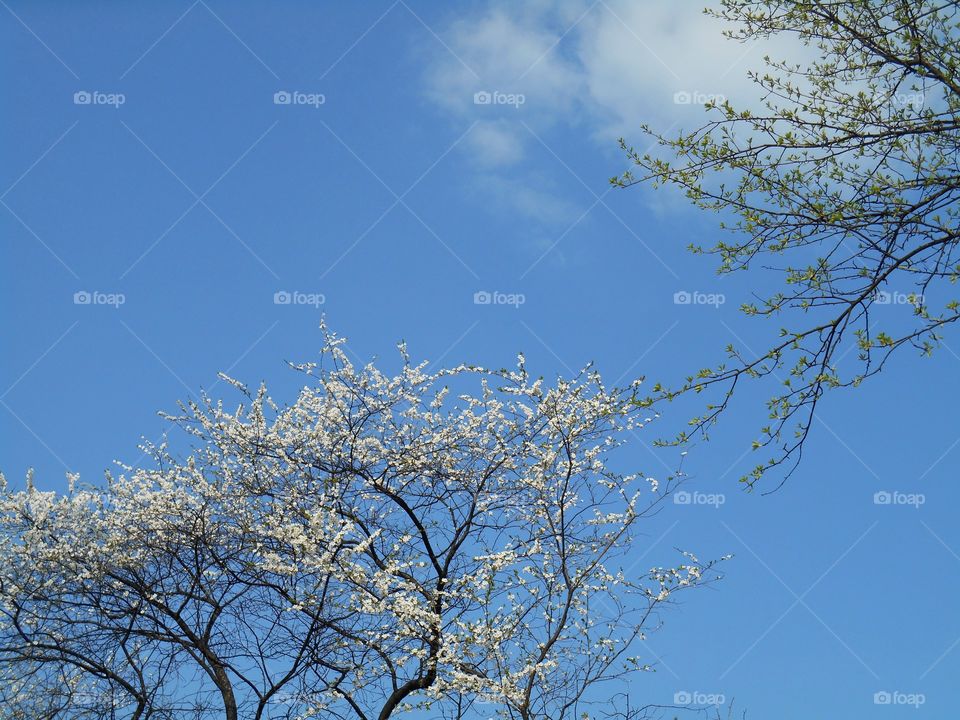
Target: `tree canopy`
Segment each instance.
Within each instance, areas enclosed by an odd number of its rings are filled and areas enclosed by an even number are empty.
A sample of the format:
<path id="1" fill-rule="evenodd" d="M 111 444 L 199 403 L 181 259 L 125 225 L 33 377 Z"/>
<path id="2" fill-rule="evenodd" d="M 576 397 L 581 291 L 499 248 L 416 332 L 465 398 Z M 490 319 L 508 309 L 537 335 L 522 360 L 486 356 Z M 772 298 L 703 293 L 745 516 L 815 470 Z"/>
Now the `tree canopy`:
<path id="1" fill-rule="evenodd" d="M 429 707 L 432 717 L 463 718 L 482 705 L 483 716 L 531 720 L 593 717 L 591 685 L 649 667 L 637 644 L 658 622 L 658 609 L 679 592 L 717 578 L 713 565 L 685 552 L 672 567 L 639 569 L 629 556 L 639 523 L 657 511 L 680 477 L 657 479 L 617 470 L 616 447 L 650 420 L 635 402 L 637 384 L 608 390 L 592 369 L 551 385 L 528 375 L 522 356 L 513 371 L 466 366 L 434 371 L 403 356 L 402 369 L 392 377 L 370 365 L 354 367 L 336 336 L 329 334 L 319 363 L 296 366 L 307 382 L 293 404 L 281 407 L 262 386 L 254 391 L 228 378 L 242 396 L 236 409 L 205 397 L 171 418 L 193 438 L 190 454 L 181 458 L 166 445 L 150 446 L 151 467 L 126 469 L 97 487 L 71 476 L 67 493 L 3 488 L 0 498 L 0 697 L 6 718 L 331 718 L 381 720 Z"/>
<path id="2" fill-rule="evenodd" d="M 716 388 L 720 394 L 676 441 L 707 431 L 727 407 L 742 379 L 771 376 L 781 385 L 769 402 L 770 421 L 753 444 L 769 453 L 743 480 L 752 486 L 769 469 L 783 465 L 787 476 L 796 468 L 821 398 L 828 389 L 855 387 L 882 370 L 893 352 L 909 346 L 927 355 L 937 347 L 940 329 L 957 320 L 960 306 L 951 292 L 960 272 L 957 254 L 960 201 L 960 2 L 938 0 L 724 0 L 711 14 L 732 24 L 728 35 L 747 44 L 771 38 L 797 38 L 817 57 L 801 63 L 765 58 L 766 69 L 749 74 L 764 96 L 761 108 L 736 108 L 728 101 L 707 107 L 713 118 L 697 129 L 668 137 L 647 126 L 659 149 L 642 154 L 620 140 L 635 168 L 611 181 L 621 188 L 645 182 L 680 188 L 696 207 L 718 213 L 727 238 L 692 250 L 717 257 L 720 274 L 768 268 L 778 273 L 774 289 L 741 307 L 746 314 L 783 322 L 778 337 L 758 353 L 730 345 L 728 363 L 696 371 L 674 387 L 657 387 L 650 401 Z M 908 312 L 896 313 L 884 307 L 900 302 Z"/>

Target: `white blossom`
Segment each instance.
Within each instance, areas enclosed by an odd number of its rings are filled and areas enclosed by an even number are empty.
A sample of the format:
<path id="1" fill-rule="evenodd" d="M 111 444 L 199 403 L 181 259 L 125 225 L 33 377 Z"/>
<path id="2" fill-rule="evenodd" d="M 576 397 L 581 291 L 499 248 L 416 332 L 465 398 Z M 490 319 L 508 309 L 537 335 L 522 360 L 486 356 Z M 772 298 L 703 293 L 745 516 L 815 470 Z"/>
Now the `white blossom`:
<path id="1" fill-rule="evenodd" d="M 147 447 L 154 460 L 149 468 L 128 468 L 101 487 L 87 487 L 71 474 L 67 494 L 40 492 L 30 476 L 25 491 L 12 491 L 0 477 L 0 678 L 31 668 L 45 668 L 16 690 L 15 701 L 29 707 L 44 693 L 61 698 L 65 679 L 127 709 L 170 714 L 189 692 L 209 717 L 250 716 L 284 702 L 286 717 L 360 718 L 402 714 L 419 707 L 442 707 L 464 696 L 489 703 L 496 718 L 560 719 L 569 711 L 566 700 L 594 682 L 618 674 L 632 648 L 657 604 L 712 577 L 711 567 L 687 553 L 681 565 L 636 576 L 628 571 L 634 528 L 667 498 L 676 480 L 618 473 L 613 456 L 628 434 L 650 420 L 633 401 L 635 387 L 606 389 L 594 369 L 555 383 L 531 382 L 521 354 L 515 370 L 491 370 L 465 365 L 430 372 L 426 363 L 414 365 L 401 345 L 402 369 L 394 376 L 350 362 L 340 338 L 328 332 L 320 362 L 295 365 L 307 383 L 289 406 L 224 375 L 243 400 L 231 409 L 211 397 L 187 403 L 172 420 L 192 438 L 193 449 L 182 458 L 163 444 Z M 649 491 L 627 489 L 635 478 L 645 478 Z"/>

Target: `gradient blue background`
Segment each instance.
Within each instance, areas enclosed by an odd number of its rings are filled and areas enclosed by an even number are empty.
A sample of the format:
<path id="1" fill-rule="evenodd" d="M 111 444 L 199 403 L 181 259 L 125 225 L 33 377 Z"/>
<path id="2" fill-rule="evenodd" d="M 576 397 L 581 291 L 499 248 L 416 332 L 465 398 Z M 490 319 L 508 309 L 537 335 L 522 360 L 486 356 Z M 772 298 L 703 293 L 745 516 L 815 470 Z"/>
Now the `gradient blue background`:
<path id="1" fill-rule="evenodd" d="M 532 99 L 522 108 L 472 106 L 458 115 L 437 102 L 428 87 L 431 66 L 459 62 L 448 50 L 453 24 L 482 10 L 483 3 L 235 3 L 0 2 L 0 52 L 5 70 L 0 129 L 3 354 L 0 363 L 0 466 L 16 486 L 33 466 L 40 488 L 62 488 L 67 468 L 93 481 L 115 460 L 138 463 L 140 438 L 157 439 L 166 426 L 156 413 L 203 389 L 233 399 L 216 374 L 222 370 L 252 384 L 266 379 L 278 399 L 292 399 L 299 378 L 283 364 L 315 357 L 321 311 L 359 360 L 379 356 L 393 367 L 395 341 L 406 339 L 415 358 L 503 366 L 522 349 L 535 372 L 554 377 L 594 360 L 610 382 L 642 375 L 664 382 L 720 360 L 726 343 L 759 349 L 778 328 L 741 318 L 736 309 L 762 281 L 751 275 L 717 279 L 711 261 L 689 255 L 684 246 L 715 237 L 717 221 L 675 201 L 658 208 L 653 189 L 608 192 L 607 179 L 625 168 L 615 143 L 598 140 L 586 121 L 539 123 Z M 723 507 L 671 505 L 648 526 L 637 548 L 637 568 L 672 562 L 675 546 L 709 558 L 732 552 L 723 583 L 683 599 L 643 650 L 659 671 L 635 678 L 634 703 L 671 703 L 677 691 L 723 694 L 755 718 L 945 718 L 955 712 L 960 664 L 960 550 L 957 401 L 960 339 L 948 333 L 945 345 L 930 361 L 903 355 L 862 391 L 827 397 L 798 473 L 774 495 L 742 494 L 736 480 L 757 458 L 744 454 L 762 417 L 767 388 L 749 388 L 707 444 L 698 443 L 684 460 L 690 490 L 725 494 Z M 495 118 L 533 136 L 514 165 L 518 184 L 495 195 L 484 190 L 491 173 L 464 149 L 473 122 Z M 679 450 L 652 451 L 653 431 L 631 445 L 637 465 L 649 474 L 664 474 L 679 463 Z M 880 490 L 924 493 L 922 508 L 875 506 L 873 494 Z M 921 708 L 874 706 L 875 691 L 924 693 Z M 274 105 L 278 89 L 325 94 L 320 108 Z M 474 305 L 478 290 L 524 293 L 521 308 Z M 124 93 L 122 107 L 74 105 L 77 90 Z M 675 305 L 677 290 L 725 293 L 722 307 Z M 75 291 L 124 293 L 123 307 L 74 305 Z M 323 307 L 274 305 L 275 291 L 323 293 Z M 676 406 L 658 422 L 666 434 L 681 428 L 690 408 Z M 515 209 L 527 190 L 534 213 Z"/>

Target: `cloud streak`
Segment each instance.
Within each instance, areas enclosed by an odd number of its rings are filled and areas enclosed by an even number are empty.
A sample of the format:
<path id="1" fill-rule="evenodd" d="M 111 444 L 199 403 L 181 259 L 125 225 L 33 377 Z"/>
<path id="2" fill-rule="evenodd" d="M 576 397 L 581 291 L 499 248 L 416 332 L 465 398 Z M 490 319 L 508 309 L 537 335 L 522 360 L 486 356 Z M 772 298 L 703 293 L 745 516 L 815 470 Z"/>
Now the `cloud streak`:
<path id="1" fill-rule="evenodd" d="M 696 4 L 637 3 L 624 0 L 568 0 L 558 3 L 513 4 L 498 0 L 488 0 L 478 5 L 472 14 L 452 20 L 440 32 L 459 61 L 446 51 L 431 58 L 425 77 L 427 97 L 454 122 L 479 122 L 464 148 L 484 181 L 500 188 L 493 191 L 517 211 L 545 221 L 555 217 L 561 201 L 543 189 L 517 203 L 511 189 L 532 186 L 530 162 L 532 137 L 521 127 L 524 122 L 549 142 L 554 131 L 578 132 L 599 151 L 617 156 L 616 139 L 622 136 L 641 141 L 641 126 L 692 128 L 703 122 L 705 101 L 726 99 L 753 106 L 760 100 L 757 88 L 746 78 L 746 69 L 759 63 L 763 53 L 786 49 L 749 46 L 723 37 L 721 23 L 703 14 Z"/>

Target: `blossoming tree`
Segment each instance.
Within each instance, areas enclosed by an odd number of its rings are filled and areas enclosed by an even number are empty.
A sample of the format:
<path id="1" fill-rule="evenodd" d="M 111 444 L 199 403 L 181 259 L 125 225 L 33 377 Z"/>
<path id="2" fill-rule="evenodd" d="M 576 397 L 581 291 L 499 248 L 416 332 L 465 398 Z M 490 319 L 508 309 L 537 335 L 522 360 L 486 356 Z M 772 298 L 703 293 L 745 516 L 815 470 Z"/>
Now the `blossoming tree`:
<path id="1" fill-rule="evenodd" d="M 2 487 L 0 513 L 0 700 L 13 718 L 332 718 L 376 720 L 402 716 L 536 720 L 599 717 L 590 686 L 647 667 L 644 657 L 633 657 L 646 631 L 658 626 L 657 609 L 675 593 L 718 577 L 714 566 L 686 553 L 675 567 L 640 570 L 629 556 L 638 523 L 656 511 L 678 481 L 617 472 L 613 450 L 647 422 L 636 404 L 636 385 L 608 390 L 592 369 L 549 386 L 528 376 L 522 356 L 514 371 L 465 366 L 435 371 L 411 362 L 402 347 L 403 366 L 395 376 L 351 364 L 338 337 L 328 333 L 319 363 L 296 366 L 308 383 L 289 407 L 226 377 L 244 398 L 234 411 L 206 397 L 170 419 L 192 435 L 192 451 L 182 459 L 166 445 L 150 446 L 150 469 L 128 468 L 99 487 L 81 485 L 75 476 L 64 494 Z"/>

